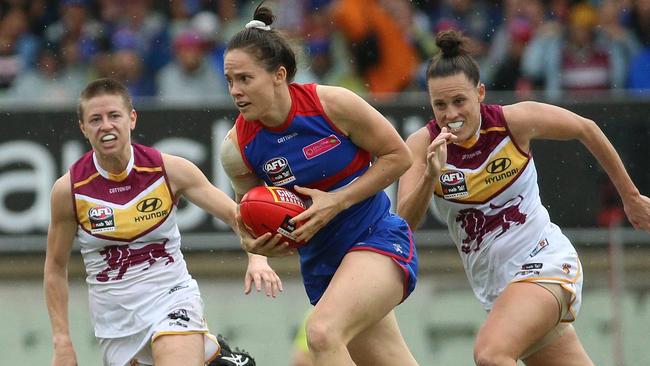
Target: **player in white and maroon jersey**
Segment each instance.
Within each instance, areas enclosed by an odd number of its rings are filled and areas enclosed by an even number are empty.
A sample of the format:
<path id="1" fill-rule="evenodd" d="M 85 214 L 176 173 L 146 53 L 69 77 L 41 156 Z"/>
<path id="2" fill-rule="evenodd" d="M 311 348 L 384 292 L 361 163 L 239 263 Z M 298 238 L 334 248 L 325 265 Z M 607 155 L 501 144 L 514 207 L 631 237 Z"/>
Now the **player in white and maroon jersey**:
<path id="1" fill-rule="evenodd" d="M 550 220 L 548 213 L 540 201 L 536 170 L 530 149 L 532 139 L 580 140 L 595 156 L 619 190 L 629 220 L 636 228 L 650 230 L 650 199 L 640 194 L 628 175 L 617 153 L 594 122 L 561 108 L 542 103 L 524 102 L 506 106 L 484 104 L 485 86 L 481 84 L 478 65 L 467 52 L 462 34 L 454 31 L 438 33 L 437 42 L 441 52 L 432 59 L 427 70 L 428 89 L 435 119 L 409 137 L 407 143 L 414 156 L 414 164 L 400 179 L 398 191 L 398 211 L 415 229 L 422 220 L 432 196 L 435 208 L 448 225 L 450 235 L 457 247 L 474 294 L 490 314 L 478 333 L 474 349 L 474 358 L 477 365 L 515 365 L 520 358 L 529 366 L 592 365 L 571 324 L 577 315 L 581 303 L 582 269 L 577 253 L 570 242 Z"/>
<path id="2" fill-rule="evenodd" d="M 236 203 L 213 185 L 194 164 L 182 158 L 162 153 L 152 148 L 131 143 L 131 131 L 136 126 L 136 114 L 127 91 L 123 85 L 111 79 L 99 79 L 89 84 L 81 94 L 79 109 L 79 127 L 94 149 L 81 157 L 53 186 L 44 279 L 47 304 L 51 322 L 54 347 L 53 365 L 77 365 L 76 357 L 69 332 L 67 267 L 74 238 L 78 237 L 86 270 L 91 316 L 96 336 L 99 341 L 104 365 L 245 365 L 255 365 L 254 360 L 246 354 L 231 350 L 224 341 L 209 334 L 203 311 L 203 304 L 197 283 L 190 275 L 180 249 L 181 243 L 176 217 L 178 199 L 184 197 L 236 229 Z M 271 295 L 281 286 L 281 282 L 262 256 L 250 256 L 246 279 L 257 278 L 259 283 L 264 282 Z"/>

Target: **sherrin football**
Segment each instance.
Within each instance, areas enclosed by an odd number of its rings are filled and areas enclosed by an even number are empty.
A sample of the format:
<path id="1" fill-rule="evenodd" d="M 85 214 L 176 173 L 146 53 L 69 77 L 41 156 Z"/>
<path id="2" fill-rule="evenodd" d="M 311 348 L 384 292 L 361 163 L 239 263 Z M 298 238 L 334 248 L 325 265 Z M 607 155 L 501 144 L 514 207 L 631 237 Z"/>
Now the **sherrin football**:
<path id="1" fill-rule="evenodd" d="M 250 233 L 256 237 L 258 237 L 268 232 L 273 234 L 278 233 L 284 237 L 291 247 L 298 248 L 306 243 L 297 242 L 292 232 L 299 227 L 299 223 L 292 224 L 288 221 L 295 216 L 306 210 L 306 205 L 302 199 L 293 192 L 285 188 L 269 186 L 256 186 L 247 192 L 242 198 L 239 207 L 242 221 Z"/>

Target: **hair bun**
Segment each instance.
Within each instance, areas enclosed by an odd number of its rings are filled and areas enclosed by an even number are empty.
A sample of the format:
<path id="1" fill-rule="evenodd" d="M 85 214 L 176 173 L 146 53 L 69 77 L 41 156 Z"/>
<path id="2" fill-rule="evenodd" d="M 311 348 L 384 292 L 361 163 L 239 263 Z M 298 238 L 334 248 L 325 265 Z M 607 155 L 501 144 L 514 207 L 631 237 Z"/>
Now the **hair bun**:
<path id="1" fill-rule="evenodd" d="M 451 30 L 447 31 L 443 31 L 439 33 L 436 38 L 436 44 L 442 53 L 442 57 L 445 58 L 455 57 L 461 54 L 462 49 L 463 39 L 462 34 L 456 31 Z"/>
<path id="2" fill-rule="evenodd" d="M 270 26 L 273 22 L 275 20 L 275 16 L 272 12 L 270 8 L 265 7 L 260 4 L 255 10 L 253 18 L 255 20 L 263 22 L 266 26 Z"/>

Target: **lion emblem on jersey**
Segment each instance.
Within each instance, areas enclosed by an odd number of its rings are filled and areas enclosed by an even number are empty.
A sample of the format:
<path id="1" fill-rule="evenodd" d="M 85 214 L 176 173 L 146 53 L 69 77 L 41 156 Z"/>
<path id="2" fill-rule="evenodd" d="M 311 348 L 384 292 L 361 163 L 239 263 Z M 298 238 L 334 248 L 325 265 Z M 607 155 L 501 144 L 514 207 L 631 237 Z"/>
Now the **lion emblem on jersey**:
<path id="1" fill-rule="evenodd" d="M 121 280 L 129 268 L 144 263 L 148 263 L 147 267 L 142 270 L 146 270 L 159 259 L 166 259 L 165 266 L 174 262 L 174 258 L 166 251 L 165 246 L 168 240 L 166 239 L 160 243 L 151 243 L 139 248 L 134 248 L 127 245 L 109 245 L 99 252 L 104 258 L 108 266 L 99 273 L 96 277 L 98 282 L 106 282 L 110 280 Z M 117 270 L 119 272 L 112 278 L 109 277 L 109 272 Z"/>
<path id="2" fill-rule="evenodd" d="M 511 226 L 525 223 L 527 215 L 520 212 L 519 206 L 523 200 L 523 196 L 519 195 L 500 205 L 489 204 L 491 209 L 503 209 L 492 215 L 487 215 L 480 210 L 473 208 L 464 209 L 459 211 L 455 221 L 461 223 L 461 227 L 465 230 L 467 237 L 462 240 L 461 251 L 467 253 L 474 251 L 478 251 L 485 235 L 495 230 L 502 229 L 496 236 L 498 238 L 511 228 Z M 515 204 L 510 204 L 514 201 L 519 201 Z M 471 246 L 474 241 L 475 243 L 474 247 Z M 509 204 L 511 206 L 504 207 Z"/>

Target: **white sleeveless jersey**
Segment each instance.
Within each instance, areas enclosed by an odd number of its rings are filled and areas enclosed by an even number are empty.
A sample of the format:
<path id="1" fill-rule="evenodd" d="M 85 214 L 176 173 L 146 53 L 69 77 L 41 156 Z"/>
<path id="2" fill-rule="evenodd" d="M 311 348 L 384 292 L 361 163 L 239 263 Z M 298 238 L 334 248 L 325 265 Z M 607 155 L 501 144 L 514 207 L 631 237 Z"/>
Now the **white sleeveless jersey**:
<path id="1" fill-rule="evenodd" d="M 112 175 L 99 167 L 92 151 L 86 154 L 70 168 L 74 203 L 78 226 L 77 234 L 87 274 L 86 281 L 89 287 L 90 310 L 96 336 L 102 338 L 121 337 L 134 334 L 159 321 L 161 315 L 156 309 L 170 300 L 171 294 L 180 289 L 189 290 L 195 288 L 198 294 L 198 286 L 188 273 L 180 247 L 180 235 L 176 222 L 176 204 L 167 181 L 160 152 L 154 149 L 134 144 L 132 148 L 132 157 L 125 172 L 119 175 Z"/>
<path id="2" fill-rule="evenodd" d="M 571 311 L 565 320 L 572 321 L 579 309 L 582 278 L 580 264 L 574 248 L 557 226 L 551 223 L 547 211 L 541 202 L 537 182 L 537 173 L 531 155 L 521 150 L 511 138 L 500 105 L 481 105 L 481 127 L 477 137 L 465 146 L 453 144 L 448 145 L 448 157 L 439 179 L 435 184 L 434 201 L 438 213 L 447 223 L 450 235 L 457 247 L 468 278 L 475 295 L 487 310 L 491 309 L 493 302 L 509 283 L 519 281 L 531 281 L 559 283 L 573 294 Z M 432 140 L 440 131 L 434 120 L 427 124 Z"/>

